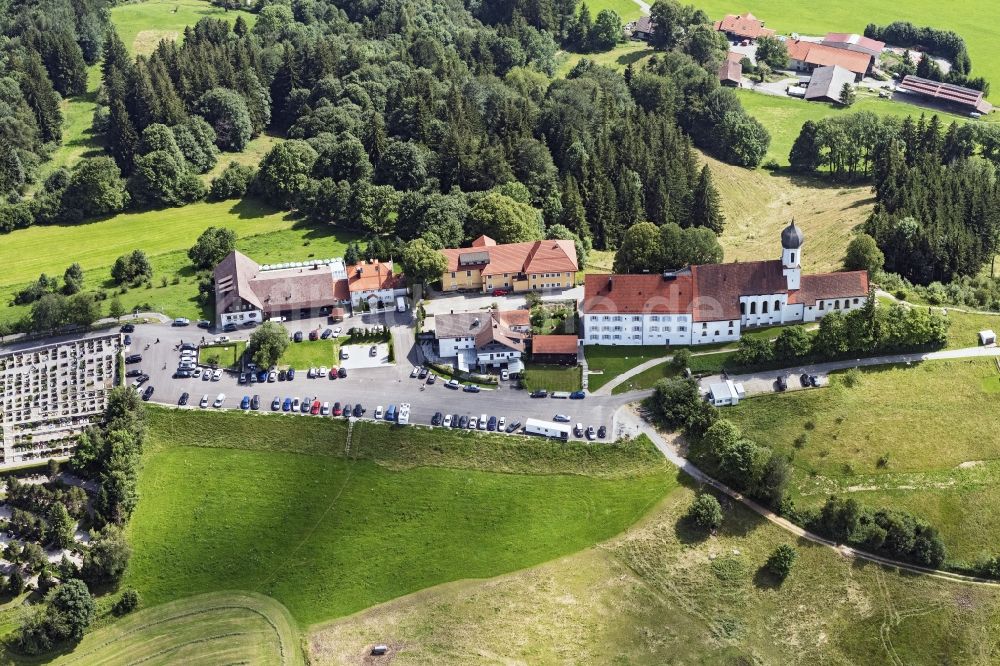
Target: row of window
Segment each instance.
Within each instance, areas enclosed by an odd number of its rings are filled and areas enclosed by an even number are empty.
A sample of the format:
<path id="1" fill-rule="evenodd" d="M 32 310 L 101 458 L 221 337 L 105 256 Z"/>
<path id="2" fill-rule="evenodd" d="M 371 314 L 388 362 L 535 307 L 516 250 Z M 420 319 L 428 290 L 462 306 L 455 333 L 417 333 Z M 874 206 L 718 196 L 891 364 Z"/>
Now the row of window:
<path id="1" fill-rule="evenodd" d="M 631 315 L 627 316 L 619 315 L 588 315 L 591 321 L 603 320 L 604 321 L 622 321 L 626 320 L 636 322 L 642 321 L 644 315 Z M 646 315 L 649 321 L 654 322 L 669 322 L 674 321 L 673 316 L 669 315 Z M 688 317 L 684 315 L 676 315 L 676 322 L 686 321 Z"/>
<path id="2" fill-rule="evenodd" d="M 749 314 L 753 315 L 757 314 L 757 302 L 750 302 Z M 769 303 L 766 301 L 761 304 L 761 314 L 767 314 L 769 311 Z M 741 315 L 746 315 L 746 302 L 740 302 L 740 311 Z M 779 311 L 781 307 L 781 301 L 776 299 L 773 306 L 775 312 Z"/>

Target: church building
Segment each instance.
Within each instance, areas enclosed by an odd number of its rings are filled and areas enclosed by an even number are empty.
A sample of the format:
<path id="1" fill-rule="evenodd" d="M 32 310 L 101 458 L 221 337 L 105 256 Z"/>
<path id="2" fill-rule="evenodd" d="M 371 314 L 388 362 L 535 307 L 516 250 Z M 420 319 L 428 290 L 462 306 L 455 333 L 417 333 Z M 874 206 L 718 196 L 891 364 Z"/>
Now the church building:
<path id="1" fill-rule="evenodd" d="M 830 312 L 854 310 L 862 306 L 868 297 L 869 285 L 867 271 L 857 271 L 801 275 L 803 234 L 793 221 L 781 234 L 782 258 L 762 261 L 699 265 L 660 274 L 591 274 L 586 276 L 581 318 L 584 343 L 592 345 L 691 345 L 738 341 L 743 329 L 815 321 Z"/>

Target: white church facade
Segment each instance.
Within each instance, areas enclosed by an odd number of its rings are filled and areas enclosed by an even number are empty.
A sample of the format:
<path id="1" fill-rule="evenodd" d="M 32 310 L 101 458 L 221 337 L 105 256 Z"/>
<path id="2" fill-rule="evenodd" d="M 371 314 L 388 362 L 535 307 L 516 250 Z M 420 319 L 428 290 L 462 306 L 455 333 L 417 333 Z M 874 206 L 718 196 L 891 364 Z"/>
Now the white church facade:
<path id="1" fill-rule="evenodd" d="M 581 319 L 584 343 L 591 345 L 693 345 L 737 341 L 744 329 L 816 321 L 829 312 L 854 310 L 866 303 L 869 287 L 867 271 L 858 271 L 805 275 L 801 273 L 803 234 L 793 221 L 781 234 L 782 253 L 780 260 L 699 265 L 661 274 L 591 274 L 586 276 Z"/>

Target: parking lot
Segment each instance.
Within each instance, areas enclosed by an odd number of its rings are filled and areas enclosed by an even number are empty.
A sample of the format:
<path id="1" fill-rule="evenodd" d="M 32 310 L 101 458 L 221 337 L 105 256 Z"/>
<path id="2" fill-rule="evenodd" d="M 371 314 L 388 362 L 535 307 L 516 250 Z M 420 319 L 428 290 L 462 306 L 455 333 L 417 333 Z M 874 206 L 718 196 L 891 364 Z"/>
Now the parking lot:
<path id="1" fill-rule="evenodd" d="M 203 396 L 208 394 L 211 405 L 220 393 L 225 395 L 223 409 L 237 409 L 243 396 L 260 395 L 260 411 L 270 411 L 273 399 L 297 398 L 323 402 L 361 403 L 366 411 L 364 417 L 371 418 L 377 406 L 411 404 L 410 424 L 430 424 L 436 412 L 478 417 L 483 414 L 524 422 L 529 418 L 551 420 L 558 413 L 569 417 L 571 426 L 579 422 L 584 426 L 607 427 L 609 441 L 616 437 L 615 411 L 629 400 L 620 396 L 588 396 L 585 400 L 531 399 L 526 391 L 515 389 L 506 383 L 495 389 L 471 393 L 447 388 L 441 379 L 431 385 L 410 376 L 412 366 L 404 359 L 393 365 L 381 364 L 377 367 L 347 366 L 350 370 L 347 379 L 309 379 L 305 372 L 297 372 L 293 380 L 240 385 L 237 374 L 226 371 L 215 381 L 198 378 L 173 378 L 179 359 L 179 352 L 173 348 L 183 340 L 198 343 L 203 333 L 194 327 L 175 327 L 147 324 L 138 327 L 132 335 L 133 341 L 131 352 L 143 354 L 142 361 L 134 365 L 151 376 L 147 385 L 155 387 L 151 401 L 176 406 L 183 392 L 189 394 L 188 408 L 196 409 Z M 351 353 L 351 361 L 363 362 L 367 357 L 367 346 L 362 346 L 360 354 Z M 383 344 L 376 360 L 380 360 L 388 350 Z M 248 337 L 249 331 L 229 335 Z"/>

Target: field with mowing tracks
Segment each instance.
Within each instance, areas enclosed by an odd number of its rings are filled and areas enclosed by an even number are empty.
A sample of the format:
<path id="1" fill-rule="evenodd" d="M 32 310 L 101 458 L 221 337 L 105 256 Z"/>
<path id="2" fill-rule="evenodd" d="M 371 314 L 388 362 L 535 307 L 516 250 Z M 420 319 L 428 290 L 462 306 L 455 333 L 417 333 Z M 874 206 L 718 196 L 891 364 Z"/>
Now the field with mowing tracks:
<path id="1" fill-rule="evenodd" d="M 286 609 L 274 600 L 264 596 L 242 592 L 223 592 L 196 596 L 174 602 L 140 610 L 110 625 L 87 634 L 79 644 L 52 662 L 61 666 L 77 665 L 86 666 L 127 663 L 162 664 L 218 664 L 222 663 L 273 664 L 277 666 L 294 666 L 304 663 L 297 626 Z"/>
<path id="2" fill-rule="evenodd" d="M 696 5 L 707 12 L 712 19 L 720 19 L 727 13 L 738 14 L 750 11 L 772 28 L 783 34 L 798 33 L 804 35 L 821 36 L 828 32 L 863 32 L 868 22 L 883 25 L 899 20 L 908 20 L 920 26 L 930 25 L 935 28 L 954 30 L 965 39 L 973 65 L 973 75 L 982 76 L 995 84 L 1000 81 L 1000 62 L 996 57 L 996 4 L 988 0 L 966 0 L 961 3 L 942 5 L 932 0 L 916 0 L 904 4 L 877 2 L 870 0 L 830 0 L 822 4 L 822 11 L 816 11 L 816 6 L 796 0 L 703 0 Z M 992 97 L 995 102 L 999 91 L 994 87 Z"/>
<path id="3" fill-rule="evenodd" d="M 846 493 L 869 507 L 892 506 L 907 510 L 930 521 L 943 534 L 950 562 L 970 564 L 980 557 L 997 555 L 1000 520 L 994 509 L 1000 499 L 1000 420 L 995 389 L 1000 370 L 993 358 L 927 362 L 913 366 L 872 369 L 853 374 L 857 383 L 852 388 L 845 374 L 834 375 L 831 388 L 756 397 L 724 412 L 752 439 L 763 442 L 792 457 L 793 470 L 792 493 L 798 507 L 819 506 L 831 492 Z"/>
<path id="4" fill-rule="evenodd" d="M 140 2 L 118 5 L 111 10 L 111 20 L 125 45 L 134 54 L 151 54 L 161 39 L 176 40 L 182 35 L 185 27 L 195 25 L 201 18 L 210 17 L 225 20 L 233 24 L 241 14 L 251 28 L 256 21 L 256 14 L 235 10 L 230 11 L 214 6 L 205 0 L 144 0 Z"/>
<path id="5" fill-rule="evenodd" d="M 726 226 L 719 240 L 723 248 L 725 262 L 780 258 L 780 232 L 793 218 L 805 234 L 806 242 L 802 256 L 803 270 L 810 273 L 842 269 L 846 248 L 855 229 L 868 218 L 875 203 L 869 185 L 837 186 L 822 179 L 758 170 L 752 171 L 727 164 L 703 155 L 701 159 L 710 166 L 726 218 Z"/>
<path id="6" fill-rule="evenodd" d="M 825 548 L 803 543 L 738 506 L 726 508 L 724 524 L 718 535 L 703 539 L 678 522 L 693 497 L 692 489 L 675 484 L 665 500 L 643 521 L 609 542 L 537 567 L 483 581 L 460 581 L 420 592 L 312 629 L 307 639 L 309 660 L 317 665 L 358 663 L 367 646 L 386 642 L 393 650 L 394 663 L 464 664 L 476 660 L 497 663 L 614 663 L 641 666 L 657 664 L 895 664 L 987 663 L 999 648 L 995 630 L 1000 598 L 997 591 L 899 574 L 870 564 L 852 562 Z M 760 568 L 778 544 L 796 545 L 799 556 L 789 577 L 781 586 Z"/>
<path id="7" fill-rule="evenodd" d="M 481 438 L 436 431 L 430 436 L 417 429 L 361 424 L 353 430 L 352 455 L 345 458 L 346 424 L 328 419 L 158 410 L 151 410 L 151 425 L 139 485 L 140 503 L 128 528 L 134 554 L 124 585 L 136 587 L 148 606 L 208 591 L 249 590 L 275 597 L 300 623 L 308 624 L 357 612 L 374 604 L 447 581 L 497 575 L 566 555 L 608 538 L 631 525 L 661 498 L 670 478 L 666 463 L 648 443 L 616 447 L 568 446 L 529 439 Z"/>

